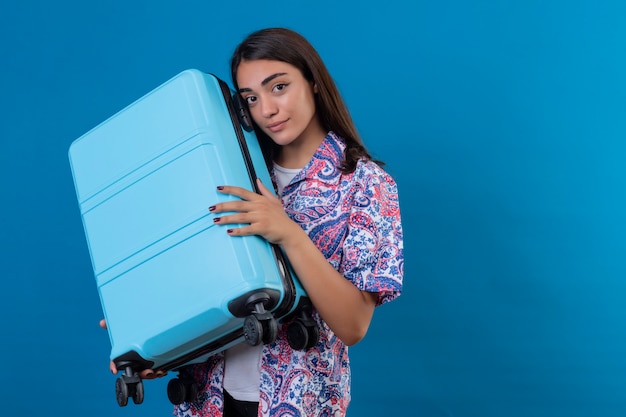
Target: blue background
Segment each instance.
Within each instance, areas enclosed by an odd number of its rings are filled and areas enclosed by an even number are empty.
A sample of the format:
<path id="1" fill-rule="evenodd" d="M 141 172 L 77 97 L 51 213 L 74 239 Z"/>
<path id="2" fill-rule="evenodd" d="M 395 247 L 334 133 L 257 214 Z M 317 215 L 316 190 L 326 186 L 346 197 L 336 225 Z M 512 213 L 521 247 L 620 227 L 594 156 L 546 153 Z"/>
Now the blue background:
<path id="1" fill-rule="evenodd" d="M 480 0 L 398 1 L 248 1 L 212 3 L 207 1 L 0 1 L 0 176 L 2 183 L 0 274 L 3 283 L 0 322 L 2 333 L 2 415 L 127 416 L 169 415 L 171 408 L 165 396 L 165 380 L 147 382 L 145 404 L 118 408 L 114 395 L 114 378 L 108 371 L 109 339 L 97 324 L 101 314 L 67 157 L 71 141 L 183 69 L 196 67 L 229 80 L 227 62 L 232 50 L 250 31 L 269 26 L 285 26 L 298 30 L 316 46 L 335 78 L 372 153 L 384 160 L 400 186 L 406 244 L 405 294 L 398 300 L 378 309 L 367 337 L 353 348 L 353 400 L 349 416 L 394 415 L 493 417 L 510 416 L 626 416 L 625 214 L 626 210 L 626 3 L 619 1 L 512 1 Z"/>

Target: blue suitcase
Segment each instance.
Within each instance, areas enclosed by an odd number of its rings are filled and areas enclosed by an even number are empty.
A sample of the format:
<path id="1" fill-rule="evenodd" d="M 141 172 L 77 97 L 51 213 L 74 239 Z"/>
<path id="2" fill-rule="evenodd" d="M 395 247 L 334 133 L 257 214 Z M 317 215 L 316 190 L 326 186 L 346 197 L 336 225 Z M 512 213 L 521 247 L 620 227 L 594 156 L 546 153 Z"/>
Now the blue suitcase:
<path id="1" fill-rule="evenodd" d="M 275 340 L 279 322 L 289 321 L 288 340 L 295 349 L 307 349 L 317 342 L 317 330 L 310 316 L 310 302 L 280 249 L 257 236 L 229 237 L 223 228 L 216 227 L 208 206 L 234 197 L 217 193 L 216 186 L 224 184 L 238 186 L 257 191 L 255 178 L 260 178 L 264 184 L 271 184 L 268 169 L 245 107 L 225 82 L 212 75 L 191 68 L 177 75 L 74 141 L 69 148 L 69 159 L 94 273 L 111 343 L 111 359 L 122 372 L 116 383 L 116 395 L 119 406 L 126 406 L 129 396 L 137 404 L 143 403 L 144 389 L 139 373 L 145 369 L 173 370 L 206 360 L 210 356 L 241 342 L 253 344 L 270 343 Z M 194 388 L 178 377 L 168 383 L 168 399 L 176 404 L 193 399 Z"/>

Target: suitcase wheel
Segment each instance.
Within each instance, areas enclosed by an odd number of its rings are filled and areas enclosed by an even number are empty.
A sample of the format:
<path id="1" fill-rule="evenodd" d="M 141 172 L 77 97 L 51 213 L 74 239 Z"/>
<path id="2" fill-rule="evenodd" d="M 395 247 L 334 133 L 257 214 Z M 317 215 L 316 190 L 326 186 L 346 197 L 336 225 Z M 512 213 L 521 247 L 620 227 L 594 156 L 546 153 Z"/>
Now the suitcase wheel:
<path id="1" fill-rule="evenodd" d="M 143 403 L 144 397 L 144 388 L 143 383 L 144 382 L 140 381 L 133 387 L 135 387 L 135 391 L 132 395 L 133 402 L 138 405 L 142 403 Z"/>
<path id="2" fill-rule="evenodd" d="M 257 346 L 261 341 L 263 330 L 262 324 L 259 320 L 254 314 L 245 318 L 244 323 L 244 335 L 246 342 L 252 346 Z"/>
<path id="3" fill-rule="evenodd" d="M 319 341 L 319 330 L 315 322 L 311 316 L 311 304 L 306 303 L 299 308 L 299 316 L 295 317 L 289 324 L 287 328 L 287 337 L 289 345 L 296 350 L 307 350 L 315 346 Z"/>
<path id="4" fill-rule="evenodd" d="M 262 342 L 265 344 L 270 344 L 275 341 L 278 333 L 278 325 L 276 319 L 271 314 L 267 314 L 267 317 L 256 315 L 258 314 L 253 314 L 245 318 L 244 323 L 244 337 L 247 343 L 253 346 L 256 346 Z"/>
<path id="5" fill-rule="evenodd" d="M 306 319 L 300 318 L 296 318 L 287 326 L 287 339 L 290 346 L 291 347 L 296 350 L 307 350 L 317 345 L 319 338 L 319 332 L 314 322 L 310 323 Z"/>
<path id="6" fill-rule="evenodd" d="M 125 375 L 120 376 L 116 381 L 116 398 L 119 406 L 122 407 L 127 406 L 129 397 L 132 398 L 134 403 L 138 405 L 144 402 L 144 390 L 143 383 L 139 376 L 132 371 L 132 369 L 128 368 Z"/>
<path id="7" fill-rule="evenodd" d="M 262 322 L 263 326 L 263 337 L 262 339 L 264 344 L 269 344 L 273 343 L 276 339 L 278 334 L 278 325 L 276 320 L 273 317 Z"/>
<path id="8" fill-rule="evenodd" d="M 172 404 L 177 405 L 181 404 L 184 402 L 191 402 L 195 400 L 198 394 L 198 389 L 197 385 L 194 381 L 190 379 L 180 378 L 175 378 L 170 380 L 167 387 L 167 392 L 168 398 Z"/>
<path id="9" fill-rule="evenodd" d="M 262 342 L 266 344 L 273 343 L 276 339 L 278 332 L 278 325 L 274 316 L 269 312 L 265 310 L 265 304 L 270 298 L 264 293 L 253 295 L 247 304 L 252 313 L 244 319 L 244 324 L 243 328 L 245 340 L 252 346 L 256 346 Z"/>
<path id="10" fill-rule="evenodd" d="M 118 377 L 116 381 L 116 398 L 119 406 L 122 407 L 126 406 L 128 403 L 129 394 L 128 385 L 124 381 L 122 377 Z"/>

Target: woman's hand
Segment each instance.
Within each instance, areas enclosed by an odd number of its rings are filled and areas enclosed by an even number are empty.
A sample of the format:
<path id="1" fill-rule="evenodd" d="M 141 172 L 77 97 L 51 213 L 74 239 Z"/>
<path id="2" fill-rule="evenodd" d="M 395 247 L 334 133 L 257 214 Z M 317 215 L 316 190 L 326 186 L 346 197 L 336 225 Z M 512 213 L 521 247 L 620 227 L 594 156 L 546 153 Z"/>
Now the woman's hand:
<path id="1" fill-rule="evenodd" d="M 208 209 L 215 214 L 233 212 L 235 214 L 227 214 L 223 216 L 214 218 L 214 222 L 219 225 L 238 224 L 249 224 L 235 228 L 230 228 L 226 231 L 232 236 L 259 235 L 272 243 L 281 245 L 296 232 L 302 232 L 301 228 L 287 216 L 279 199 L 275 196 L 257 179 L 258 184 L 261 194 L 256 193 L 239 187 L 229 186 L 218 186 L 218 192 L 238 197 L 242 200 L 237 200 L 219 203 Z"/>
<path id="2" fill-rule="evenodd" d="M 139 373 L 141 379 L 153 379 L 161 377 L 167 375 L 167 372 L 159 370 L 145 369 Z M 113 374 L 117 374 L 118 370 L 114 362 L 110 360 L 110 370 Z M 106 319 L 101 319 L 99 323 L 100 327 L 104 329 L 107 329 Z"/>

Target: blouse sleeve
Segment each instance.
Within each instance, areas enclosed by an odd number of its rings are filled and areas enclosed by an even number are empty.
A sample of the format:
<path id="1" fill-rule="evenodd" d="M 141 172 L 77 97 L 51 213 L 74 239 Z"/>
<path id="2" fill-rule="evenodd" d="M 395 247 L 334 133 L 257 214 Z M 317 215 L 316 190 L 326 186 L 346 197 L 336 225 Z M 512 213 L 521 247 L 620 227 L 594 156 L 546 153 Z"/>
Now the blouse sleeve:
<path id="1" fill-rule="evenodd" d="M 344 242 L 343 257 L 340 269 L 345 277 L 361 290 L 378 293 L 377 306 L 399 297 L 402 290 L 404 265 L 403 240 L 397 185 L 391 176 L 376 165 L 370 164 L 370 169 L 355 170 L 356 184 L 353 205 L 349 213 L 347 236 Z"/>

